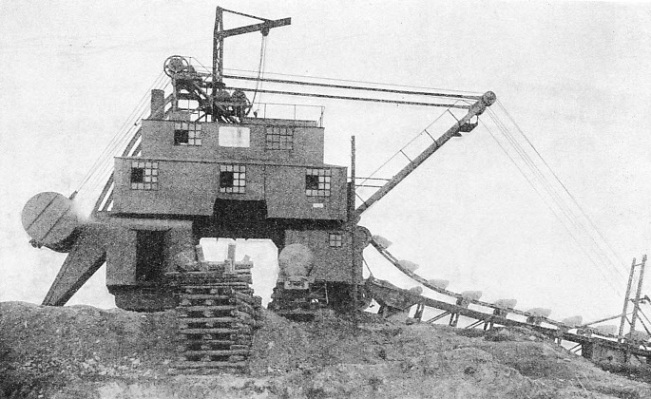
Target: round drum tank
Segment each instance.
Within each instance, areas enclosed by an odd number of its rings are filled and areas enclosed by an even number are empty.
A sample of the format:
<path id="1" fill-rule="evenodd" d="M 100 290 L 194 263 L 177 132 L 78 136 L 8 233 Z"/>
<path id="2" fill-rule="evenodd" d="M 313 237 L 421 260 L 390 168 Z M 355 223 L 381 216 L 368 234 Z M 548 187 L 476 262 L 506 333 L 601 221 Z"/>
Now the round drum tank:
<path id="1" fill-rule="evenodd" d="M 280 279 L 292 281 L 303 281 L 307 280 L 308 276 L 312 269 L 314 260 L 314 256 L 311 250 L 304 245 L 295 243 L 297 244 L 291 244 L 282 249 L 279 255 L 278 259 L 280 271 Z"/>
<path id="2" fill-rule="evenodd" d="M 34 196 L 27 202 L 22 211 L 21 216 L 23 226 L 26 232 L 33 238 L 34 244 L 40 246 L 42 245 L 58 251 L 65 251 L 69 250 L 74 242 L 74 233 L 79 224 L 78 216 L 72 200 L 59 193 L 51 192 L 43 192 Z"/>

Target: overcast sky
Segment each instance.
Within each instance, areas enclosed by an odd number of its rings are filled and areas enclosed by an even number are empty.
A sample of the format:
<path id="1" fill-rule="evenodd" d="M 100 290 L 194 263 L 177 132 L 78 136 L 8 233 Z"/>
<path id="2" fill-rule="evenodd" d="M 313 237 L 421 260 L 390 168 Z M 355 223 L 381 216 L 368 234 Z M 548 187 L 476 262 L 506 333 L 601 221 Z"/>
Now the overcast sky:
<path id="1" fill-rule="evenodd" d="M 266 72 L 479 92 L 491 90 L 599 230 L 597 241 L 615 259 L 608 264 L 590 259 L 601 256 L 587 240 L 579 245 L 492 138 L 486 126 L 446 145 L 385 199 L 364 214 L 361 224 L 396 243 L 391 249 L 395 256 L 417 262 L 424 277 L 449 279 L 452 291 L 481 290 L 488 301 L 511 296 L 519 300 L 519 308 L 548 307 L 556 319 L 577 314 L 592 319 L 619 313 L 630 261 L 648 252 L 651 239 L 650 117 L 651 5 L 646 3 L 556 2 L 457 2 L 401 1 L 259 2 L 221 1 L 220 6 L 272 19 L 292 17 L 292 26 L 272 30 L 267 40 Z M 60 1 L 0 1 L 0 123 L 0 184 L 0 300 L 42 301 L 65 256 L 31 248 L 20 224 L 20 211 L 27 200 L 40 191 L 72 192 L 161 72 L 164 59 L 175 53 L 195 57 L 205 65 L 210 65 L 215 2 L 199 1 L 102 2 Z M 349 165 L 349 136 L 356 135 L 360 176 L 369 173 L 440 114 L 441 109 L 286 98 L 282 101 L 325 105 L 326 163 Z M 226 40 L 226 69 L 256 70 L 259 60 L 260 34 Z M 105 287 L 103 269 L 69 302 L 111 307 L 113 302 Z M 413 285 L 402 278 L 368 248 L 366 257 L 374 274 L 407 287 Z M 271 268 L 270 256 L 257 253 L 257 268 Z M 278 101 L 263 94 L 261 101 Z M 489 115 L 481 117 L 491 127 Z"/>

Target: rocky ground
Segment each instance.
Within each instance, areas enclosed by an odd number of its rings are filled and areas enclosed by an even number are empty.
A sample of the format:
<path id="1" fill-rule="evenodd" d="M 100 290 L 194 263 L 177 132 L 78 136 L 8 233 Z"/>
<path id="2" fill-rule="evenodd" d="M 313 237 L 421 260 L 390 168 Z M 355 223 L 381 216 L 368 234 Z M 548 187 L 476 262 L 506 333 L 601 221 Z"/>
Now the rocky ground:
<path id="1" fill-rule="evenodd" d="M 277 398 L 550 398 L 651 398 L 651 385 L 604 371 L 528 330 L 505 329 L 488 333 L 435 326 L 389 322 L 367 313 L 358 323 L 325 313 L 312 323 L 295 323 L 266 312 L 263 326 L 256 331 L 250 375 L 181 376 L 170 374 L 170 366 L 175 359 L 175 320 L 172 312 L 141 314 L 117 310 L 108 311 L 82 306 L 54 308 L 16 302 L 0 303 L 0 398 Z"/>

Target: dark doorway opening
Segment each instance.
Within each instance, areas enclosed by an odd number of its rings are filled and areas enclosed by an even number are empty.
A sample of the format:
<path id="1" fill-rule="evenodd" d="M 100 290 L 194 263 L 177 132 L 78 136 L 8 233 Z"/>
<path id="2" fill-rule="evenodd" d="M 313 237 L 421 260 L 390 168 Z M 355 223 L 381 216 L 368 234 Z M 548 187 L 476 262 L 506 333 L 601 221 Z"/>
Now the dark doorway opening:
<path id="1" fill-rule="evenodd" d="M 254 201 L 222 200 L 218 199 L 215 203 L 212 223 L 217 231 L 215 236 L 220 237 L 261 238 L 266 238 L 267 212 L 265 201 Z"/>
<path id="2" fill-rule="evenodd" d="M 163 276 L 163 269 L 165 245 L 165 231 L 138 230 L 137 232 L 136 257 L 136 280 L 139 282 L 159 282 Z"/>
<path id="3" fill-rule="evenodd" d="M 285 228 L 276 221 L 267 219 L 267 209 L 265 201 L 250 201 L 217 199 L 215 202 L 213 215 L 209 217 L 198 217 L 193 220 L 193 234 L 197 242 L 204 237 L 209 237 L 255 239 L 271 239 L 277 248 L 283 248 Z"/>

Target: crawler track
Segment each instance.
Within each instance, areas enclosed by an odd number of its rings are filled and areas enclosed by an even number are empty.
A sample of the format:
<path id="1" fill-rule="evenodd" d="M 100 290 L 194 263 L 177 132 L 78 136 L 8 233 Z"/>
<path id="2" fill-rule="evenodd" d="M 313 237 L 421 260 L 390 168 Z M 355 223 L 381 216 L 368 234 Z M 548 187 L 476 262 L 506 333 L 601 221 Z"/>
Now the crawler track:
<path id="1" fill-rule="evenodd" d="M 178 322 L 179 358 L 175 364 L 173 371 L 178 374 L 207 374 L 225 371 L 247 372 L 249 368 L 249 360 L 254 330 L 260 317 L 260 297 L 253 297 L 253 291 L 250 286 L 251 278 L 249 269 L 228 272 L 228 267 L 212 267 L 208 264 L 200 264 L 204 270 L 182 271 L 168 274 L 171 283 L 175 288 L 177 303 L 176 313 Z"/>

